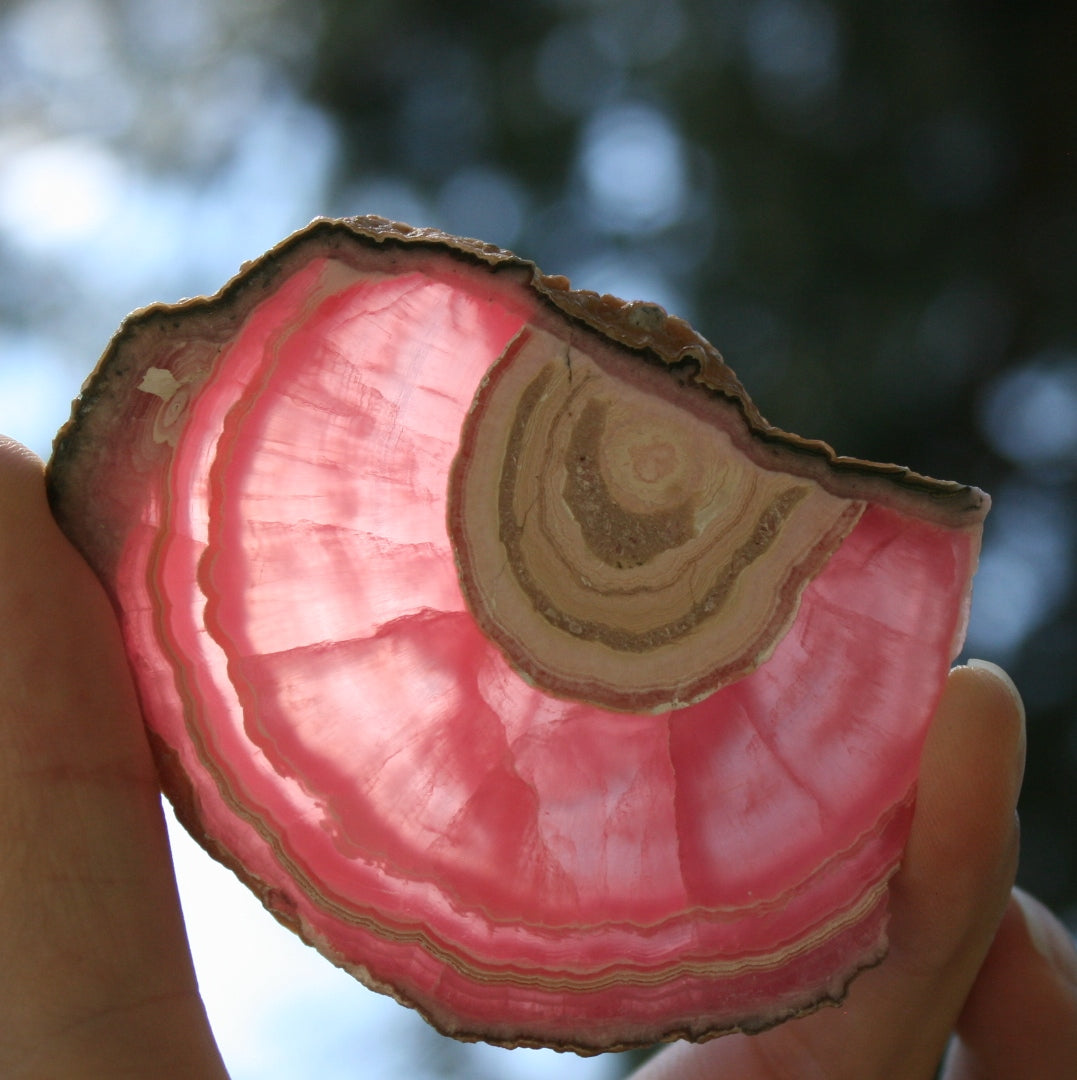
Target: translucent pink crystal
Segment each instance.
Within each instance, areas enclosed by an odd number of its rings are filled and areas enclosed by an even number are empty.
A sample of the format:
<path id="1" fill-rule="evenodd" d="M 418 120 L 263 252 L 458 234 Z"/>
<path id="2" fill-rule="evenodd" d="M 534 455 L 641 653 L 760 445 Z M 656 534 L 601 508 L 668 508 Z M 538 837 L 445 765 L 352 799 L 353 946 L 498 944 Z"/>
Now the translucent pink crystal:
<path id="1" fill-rule="evenodd" d="M 505 252 L 373 219 L 315 223 L 251 266 L 215 298 L 147 309 L 125 322 L 58 439 L 49 477 L 56 516 L 105 581 L 118 611 L 166 790 L 189 829 L 257 892 L 275 915 L 364 982 L 418 1008 L 444 1033 L 511 1044 L 598 1050 L 765 1027 L 842 995 L 854 974 L 886 953 L 887 884 L 904 850 L 924 733 L 961 640 L 987 496 L 968 488 L 844 458 L 766 426 L 712 347 L 659 309 L 576 293 Z M 764 516 L 717 561 L 734 568 L 720 619 L 756 621 L 719 679 L 697 674 L 710 648 L 690 644 L 691 704 L 671 709 L 690 676 L 665 689 L 638 652 L 611 653 L 611 676 L 590 686 L 588 658 L 562 680 L 561 661 L 535 660 L 514 643 L 530 631 L 503 627 L 502 564 L 492 562 L 462 494 L 482 503 L 509 467 L 469 430 L 498 409 L 506 365 L 540 334 L 583 357 L 609 353 L 614 377 L 630 388 L 668 379 L 671 411 L 695 408 L 739 456 L 731 474 Z M 786 538 L 765 536 L 770 484 L 810 491 L 775 529 Z M 557 484 L 541 494 L 566 521 L 582 513 Z M 657 449 L 639 473 L 650 484 L 665 450 Z"/>

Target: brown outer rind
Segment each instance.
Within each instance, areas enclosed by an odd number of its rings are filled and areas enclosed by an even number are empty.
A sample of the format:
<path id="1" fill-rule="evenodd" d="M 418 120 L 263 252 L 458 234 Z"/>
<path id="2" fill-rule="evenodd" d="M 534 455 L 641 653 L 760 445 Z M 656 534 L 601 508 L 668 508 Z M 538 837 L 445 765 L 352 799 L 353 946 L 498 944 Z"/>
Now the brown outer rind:
<path id="1" fill-rule="evenodd" d="M 900 465 L 879 463 L 839 455 L 826 443 L 785 432 L 766 421 L 718 350 L 681 318 L 668 314 L 656 304 L 622 299 L 585 290 L 572 290 L 566 277 L 545 275 L 535 264 L 498 247 L 475 240 L 451 236 L 434 229 L 420 229 L 374 217 L 348 218 L 339 223 L 359 235 L 380 243 L 427 244 L 449 249 L 494 268 L 515 267 L 528 271 L 531 288 L 569 318 L 670 368 L 682 369 L 684 377 L 736 403 L 753 434 L 771 446 L 776 466 L 818 480 L 825 488 L 845 497 L 875 499 L 949 526 L 964 527 L 982 521 L 990 505 L 989 497 L 976 487 L 927 477 Z"/>
<path id="2" fill-rule="evenodd" d="M 785 432 L 766 421 L 717 349 L 681 319 L 654 305 L 570 288 L 567 278 L 543 274 L 534 263 L 489 243 L 450 235 L 431 228 L 417 228 L 375 216 L 340 219 L 318 218 L 242 268 L 215 296 L 187 299 L 174 305 L 154 304 L 133 313 L 125 321 L 73 405 L 71 418 L 57 434 L 49 467 L 49 487 L 55 508 L 62 505 L 61 487 L 78 481 L 77 468 L 68 472 L 74 438 L 86 416 L 112 392 L 113 373 L 109 365 L 120 340 L 152 323 L 167 323 L 176 316 L 242 309 L 241 294 L 267 292 L 283 268 L 283 263 L 301 247 L 321 242 L 323 254 L 348 243 L 431 248 L 518 278 L 554 308 L 580 326 L 640 353 L 644 359 L 676 371 L 678 376 L 734 402 L 775 467 L 809 477 L 839 496 L 875 500 L 947 527 L 966 528 L 983 521 L 991 499 L 976 487 L 926 477 L 905 467 L 837 455 L 827 443 Z"/>
<path id="3" fill-rule="evenodd" d="M 497 246 L 472 239 L 453 236 L 431 228 L 417 228 L 374 216 L 315 220 L 299 237 L 323 223 L 348 229 L 355 236 L 376 242 L 427 245 L 449 250 L 498 270 L 512 268 L 525 271 L 535 292 L 569 318 L 669 368 L 681 370 L 684 377 L 736 403 L 753 434 L 771 446 L 777 466 L 812 478 L 845 497 L 873 498 L 951 527 L 964 527 L 984 520 L 991 499 L 977 487 L 927 477 L 898 464 L 880 463 L 839 455 L 823 440 L 806 439 L 773 426 L 763 416 L 719 351 L 682 319 L 649 302 L 624 300 L 586 290 L 572 290 L 567 277 L 544 274 L 535 264 Z"/>

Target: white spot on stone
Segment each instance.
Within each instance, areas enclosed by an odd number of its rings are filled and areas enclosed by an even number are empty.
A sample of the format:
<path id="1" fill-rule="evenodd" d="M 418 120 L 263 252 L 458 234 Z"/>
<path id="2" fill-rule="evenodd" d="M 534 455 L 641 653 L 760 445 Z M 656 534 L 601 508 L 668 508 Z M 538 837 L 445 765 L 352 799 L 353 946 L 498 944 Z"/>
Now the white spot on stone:
<path id="1" fill-rule="evenodd" d="M 180 387 L 180 383 L 169 370 L 153 367 L 149 367 L 137 389 L 141 391 L 152 394 L 160 398 L 162 402 L 168 402 Z"/>

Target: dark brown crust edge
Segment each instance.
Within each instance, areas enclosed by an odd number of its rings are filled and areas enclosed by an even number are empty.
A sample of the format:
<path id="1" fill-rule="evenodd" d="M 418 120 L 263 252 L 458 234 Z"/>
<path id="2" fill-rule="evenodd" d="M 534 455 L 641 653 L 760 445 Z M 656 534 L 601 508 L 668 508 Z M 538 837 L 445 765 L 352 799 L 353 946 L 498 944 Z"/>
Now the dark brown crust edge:
<path id="1" fill-rule="evenodd" d="M 56 435 L 48 473 L 61 472 L 67 459 L 73 455 L 81 420 L 107 392 L 109 361 L 127 333 L 146 323 L 238 305 L 243 294 L 267 292 L 280 273 L 282 259 L 308 243 L 322 244 L 325 252 L 349 243 L 386 247 L 427 247 L 497 272 L 516 274 L 548 304 L 584 330 L 612 340 L 735 404 L 777 467 L 811 477 L 843 497 L 875 499 L 952 528 L 977 526 L 990 506 L 990 498 L 976 487 L 927 477 L 901 465 L 873 462 L 837 454 L 827 443 L 783 431 L 766 421 L 717 349 L 679 317 L 667 314 L 659 305 L 572 289 L 567 278 L 545 274 L 532 262 L 489 243 L 447 234 L 432 228 L 418 228 L 372 215 L 340 219 L 318 218 L 244 266 L 215 296 L 187 299 L 175 304 L 153 304 L 128 316 L 73 404 L 72 416 Z"/>
<path id="2" fill-rule="evenodd" d="M 566 277 L 544 274 L 534 263 L 496 246 L 473 239 L 453 236 L 432 228 L 418 228 L 374 216 L 316 220 L 307 228 L 312 231 L 323 223 L 330 228 L 343 228 L 367 242 L 432 246 L 495 269 L 515 267 L 526 272 L 532 289 L 568 318 L 666 367 L 682 370 L 685 378 L 732 401 L 740 410 L 751 432 L 774 449 L 776 459 L 801 458 L 802 465 L 791 469 L 822 480 L 827 471 L 843 477 L 842 494 L 898 502 L 918 516 L 932 518 L 952 527 L 981 523 L 991 503 L 987 494 L 973 486 L 929 477 L 897 464 L 883 463 L 839 455 L 828 443 L 787 432 L 767 422 L 719 351 L 684 320 L 649 302 L 626 300 L 585 290 L 573 290 Z M 849 491 L 860 477 L 866 481 L 863 491 Z"/>

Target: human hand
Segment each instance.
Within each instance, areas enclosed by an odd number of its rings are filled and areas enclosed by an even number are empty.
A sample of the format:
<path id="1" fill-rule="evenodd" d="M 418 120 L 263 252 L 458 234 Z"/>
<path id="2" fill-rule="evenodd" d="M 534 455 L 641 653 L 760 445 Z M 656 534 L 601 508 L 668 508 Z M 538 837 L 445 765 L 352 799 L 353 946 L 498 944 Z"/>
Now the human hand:
<path id="1" fill-rule="evenodd" d="M 7 1077 L 187 1077 L 203 1080 L 226 1076 L 197 991 L 175 889 L 154 770 L 113 612 L 95 578 L 55 527 L 45 502 L 41 462 L 22 448 L 0 438 L 0 957 L 0 1075 Z M 1035 900 L 1009 898 L 1018 849 L 1014 809 L 1023 761 L 1023 722 L 1017 702 L 991 670 L 959 669 L 952 675 L 928 743 L 914 829 L 904 867 L 892 885 L 891 956 L 855 981 L 846 1003 L 753 1037 L 732 1036 L 700 1046 L 678 1045 L 662 1052 L 636 1079 L 895 1078 L 930 1078 L 951 1029 L 959 1034 L 947 1076 L 1049 1080 L 1077 1075 L 1077 961 L 1063 929 Z"/>
<path id="2" fill-rule="evenodd" d="M 1063 925 L 1035 899 L 1012 887 L 1017 865 L 1018 827 L 1015 809 L 1023 772 L 1025 741 L 1023 709 L 1009 679 L 990 664 L 952 670 L 926 744 L 913 826 L 902 868 L 891 884 L 890 953 L 881 965 L 854 980 L 845 1002 L 754 1036 L 732 1035 L 698 1046 L 679 1044 L 662 1051 L 633 1077 L 642 1080 L 931 1080 L 953 1032 L 943 1080 L 1073 1080 L 1077 1075 L 1077 954 Z"/>
<path id="3" fill-rule="evenodd" d="M 114 615 L 98 581 L 56 528 L 46 504 L 41 462 L 23 448 L 0 437 L 0 993 L 0 1076 L 7 1078 L 213 1078 L 226 1076 L 199 997 L 176 893 L 156 776 Z"/>

